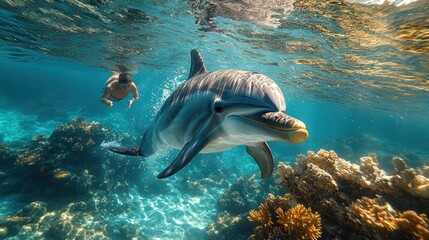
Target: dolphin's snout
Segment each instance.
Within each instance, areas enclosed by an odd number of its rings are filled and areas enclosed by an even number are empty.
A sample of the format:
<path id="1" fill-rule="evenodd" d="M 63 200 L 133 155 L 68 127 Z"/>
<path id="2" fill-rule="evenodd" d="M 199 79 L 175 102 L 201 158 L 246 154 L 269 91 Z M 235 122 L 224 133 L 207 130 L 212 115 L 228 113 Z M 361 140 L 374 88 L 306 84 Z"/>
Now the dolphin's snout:
<path id="1" fill-rule="evenodd" d="M 305 124 L 301 121 L 284 113 L 280 111 L 276 112 L 270 112 L 264 113 L 261 117 L 264 121 L 270 122 L 273 127 L 285 130 L 306 129 L 306 128 Z"/>
<path id="2" fill-rule="evenodd" d="M 305 129 L 299 129 L 294 132 L 294 133 L 289 136 L 290 138 L 290 142 L 297 143 L 305 141 L 308 137 L 308 131 Z"/>
<path id="3" fill-rule="evenodd" d="M 306 125 L 301 121 L 297 119 L 293 118 L 293 121 L 291 121 L 292 123 L 292 128 L 297 129 L 306 129 Z"/>
<path id="4" fill-rule="evenodd" d="M 306 125 L 301 121 L 297 119 L 290 116 L 287 116 L 290 118 L 288 122 L 290 123 L 291 127 L 291 129 L 295 129 L 289 135 L 289 141 L 292 142 L 297 143 L 305 141 L 308 137 L 308 132 L 306 129 Z"/>
<path id="5" fill-rule="evenodd" d="M 301 121 L 280 111 L 276 112 L 272 112 L 264 113 L 260 118 L 272 128 L 279 129 L 284 133 L 282 135 L 288 140 L 286 141 L 297 143 L 305 141 L 308 137 L 308 132 L 306 129 L 306 125 Z"/>

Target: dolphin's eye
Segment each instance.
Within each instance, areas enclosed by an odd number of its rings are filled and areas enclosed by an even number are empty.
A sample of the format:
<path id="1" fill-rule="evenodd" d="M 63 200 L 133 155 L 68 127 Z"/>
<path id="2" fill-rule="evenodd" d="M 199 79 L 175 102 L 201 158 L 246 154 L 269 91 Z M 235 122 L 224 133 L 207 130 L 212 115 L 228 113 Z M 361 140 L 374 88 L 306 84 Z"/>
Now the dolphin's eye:
<path id="1" fill-rule="evenodd" d="M 225 106 L 223 101 L 217 100 L 219 101 L 215 101 L 212 106 L 212 111 L 213 111 L 218 114 L 222 113 L 226 110 L 226 106 Z"/>

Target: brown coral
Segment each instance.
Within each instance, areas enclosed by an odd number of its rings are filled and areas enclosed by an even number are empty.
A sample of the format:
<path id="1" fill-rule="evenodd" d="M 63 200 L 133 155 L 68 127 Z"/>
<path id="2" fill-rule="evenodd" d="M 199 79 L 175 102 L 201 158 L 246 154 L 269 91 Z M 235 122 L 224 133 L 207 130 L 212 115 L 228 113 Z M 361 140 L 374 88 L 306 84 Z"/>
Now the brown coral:
<path id="1" fill-rule="evenodd" d="M 250 216 L 248 218 L 249 221 L 258 222 L 262 225 L 260 226 L 266 227 L 270 226 L 277 222 L 276 215 L 276 210 L 279 208 L 290 208 L 293 201 L 290 197 L 290 194 L 286 194 L 284 197 L 280 196 L 275 196 L 271 194 L 269 194 L 265 203 L 259 205 L 259 211 L 252 210 L 249 212 Z"/>
<path id="2" fill-rule="evenodd" d="M 423 166 L 421 170 L 420 169 L 421 175 L 422 175 L 427 178 L 429 178 L 429 164 L 425 164 L 427 165 Z M 429 162 L 429 159 L 426 161 Z"/>
<path id="3" fill-rule="evenodd" d="M 394 171 L 395 175 L 393 176 L 391 181 L 395 187 L 407 192 L 412 195 L 423 198 L 427 200 L 429 199 L 429 178 L 426 177 L 422 171 L 418 169 L 416 170 L 407 166 L 406 162 L 402 159 L 398 157 L 395 157 L 391 160 L 394 167 Z"/>
<path id="4" fill-rule="evenodd" d="M 398 157 L 393 157 L 392 160 L 392 164 L 394 169 L 394 173 L 398 174 L 399 173 L 409 168 L 405 161 L 402 159 Z"/>
<path id="5" fill-rule="evenodd" d="M 415 169 L 407 167 L 404 161 L 396 156 L 393 160 L 393 164 L 395 169 L 394 175 L 390 176 L 386 174 L 383 170 L 379 168 L 375 156 L 363 157 L 360 160 L 360 165 L 354 164 L 338 157 L 334 151 L 327 151 L 322 149 L 317 152 L 308 151 L 307 156 L 299 155 L 296 162 L 296 172 L 279 164 L 279 171 L 282 184 L 293 192 L 299 194 L 298 198 L 305 198 L 309 193 L 313 194 L 311 198 L 323 199 L 328 195 L 345 193 L 346 201 L 350 202 L 365 195 L 369 196 L 382 195 L 403 209 L 418 208 L 418 210 L 427 213 L 424 209 L 419 207 L 419 202 L 429 201 L 429 179 L 424 176 L 417 173 Z M 337 184 L 339 192 L 330 190 L 335 188 Z M 308 190 L 313 188 L 313 192 Z M 314 179 L 320 179 L 315 182 Z M 299 181 L 295 178 L 302 179 Z M 333 180 L 326 181 L 331 178 Z"/>
<path id="6" fill-rule="evenodd" d="M 338 185 L 331 175 L 316 165 L 311 163 L 307 165 L 305 170 L 307 174 L 300 176 L 300 173 L 295 174 L 290 166 L 287 166 L 280 162 L 278 166 L 280 175 L 282 175 L 283 179 L 295 179 L 294 175 L 296 175 L 301 177 L 301 181 L 289 181 L 287 182 L 283 180 L 283 184 L 290 189 L 292 193 L 309 200 L 312 199 L 323 199 L 330 196 L 335 195 L 338 190 Z"/>
<path id="7" fill-rule="evenodd" d="M 404 239 L 417 239 L 421 240 L 425 239 L 429 239 L 429 220 L 425 214 L 418 214 L 413 211 L 407 211 L 398 214 L 397 223 L 400 232 Z"/>
<path id="8" fill-rule="evenodd" d="M 408 239 L 429 239 L 429 221 L 425 214 L 418 214 L 413 211 L 397 212 L 387 203 L 380 203 L 382 199 L 371 199 L 364 197 L 358 200 L 349 207 L 353 217 L 352 220 L 355 221 L 355 227 L 362 230 L 368 236 L 370 236 L 375 239 L 395 239 L 399 238 Z"/>
<path id="9" fill-rule="evenodd" d="M 428 229 L 426 215 L 418 215 L 414 218 L 406 210 L 414 210 L 418 212 L 427 214 L 429 211 L 425 204 L 429 199 L 429 180 L 420 172 L 408 167 L 402 159 L 394 158 L 393 162 L 395 170 L 393 175 L 389 176 L 378 166 L 376 155 L 360 158 L 360 165 L 353 164 L 337 156 L 335 152 L 321 149 L 317 153 L 309 151 L 306 156 L 302 155 L 298 156 L 295 169 L 280 162 L 279 167 L 280 183 L 290 191 L 292 198 L 320 213 L 324 223 L 324 236 L 331 238 L 339 237 L 362 236 L 369 237 L 373 239 L 397 239 L 407 235 L 409 239 L 429 239 L 425 234 Z M 399 214 L 394 208 L 405 212 Z M 410 220 L 403 220 L 404 216 L 410 217 Z M 405 227 L 407 221 L 414 222 Z"/>
<path id="10" fill-rule="evenodd" d="M 249 221 L 255 222 L 259 222 L 263 227 L 267 227 L 273 224 L 272 217 L 269 208 L 268 203 L 264 203 L 259 205 L 259 210 L 260 211 L 250 210 L 248 218 Z"/>
<path id="11" fill-rule="evenodd" d="M 270 194 L 267 199 L 266 203 L 260 204 L 258 211 L 252 210 L 249 213 L 248 220 L 254 222 L 258 222 L 260 225 L 255 228 L 253 234 L 249 239 L 317 239 L 321 234 L 321 223 L 320 214 L 311 212 L 311 208 L 306 208 L 300 204 L 292 208 L 291 205 L 295 202 L 288 193 L 284 197 L 278 196 L 274 196 Z"/>
<path id="12" fill-rule="evenodd" d="M 24 152 L 26 153 L 20 154 L 18 155 L 17 164 L 19 166 L 30 166 L 34 165 L 41 159 L 41 155 L 36 153 L 28 152 Z"/>
<path id="13" fill-rule="evenodd" d="M 375 229 L 380 230 L 394 231 L 398 227 L 395 219 L 395 212 L 392 208 L 388 203 L 381 205 L 377 204 L 376 200 L 370 199 L 366 197 L 361 198 L 363 199 L 359 199 L 355 202 L 350 205 L 350 211 L 353 215 L 353 218 L 357 220 L 361 224 L 369 225 L 370 227 Z"/>
<path id="14" fill-rule="evenodd" d="M 287 230 L 288 234 L 294 239 L 308 239 L 315 240 L 321 236 L 321 220 L 320 216 L 317 212 L 313 213 L 310 208 L 306 208 L 301 204 L 299 204 L 285 212 L 280 207 L 276 211 L 278 219 L 278 223 L 283 225 Z"/>

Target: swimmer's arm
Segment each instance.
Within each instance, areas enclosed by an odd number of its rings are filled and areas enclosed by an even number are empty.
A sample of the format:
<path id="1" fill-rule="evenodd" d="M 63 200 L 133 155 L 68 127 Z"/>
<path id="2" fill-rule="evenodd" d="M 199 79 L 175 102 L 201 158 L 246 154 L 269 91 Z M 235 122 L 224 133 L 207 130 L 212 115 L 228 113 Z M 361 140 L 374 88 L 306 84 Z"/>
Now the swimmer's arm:
<path id="1" fill-rule="evenodd" d="M 128 108 L 130 108 L 133 103 L 139 99 L 139 95 L 138 90 L 135 84 L 133 82 L 132 84 L 132 91 L 131 89 L 133 96 L 134 97 L 130 100 L 129 100 L 128 104 Z"/>
<path id="2" fill-rule="evenodd" d="M 132 88 L 133 100 L 132 98 L 133 102 L 134 102 L 138 100 L 139 98 L 139 93 L 137 88 L 135 84 L 133 82 L 132 85 L 133 87 Z"/>
<path id="3" fill-rule="evenodd" d="M 108 99 L 110 95 L 111 91 L 111 88 L 110 84 L 106 86 L 104 90 L 103 94 L 101 98 L 101 102 L 105 104 L 110 107 L 114 104 L 113 103 L 112 101 Z"/>

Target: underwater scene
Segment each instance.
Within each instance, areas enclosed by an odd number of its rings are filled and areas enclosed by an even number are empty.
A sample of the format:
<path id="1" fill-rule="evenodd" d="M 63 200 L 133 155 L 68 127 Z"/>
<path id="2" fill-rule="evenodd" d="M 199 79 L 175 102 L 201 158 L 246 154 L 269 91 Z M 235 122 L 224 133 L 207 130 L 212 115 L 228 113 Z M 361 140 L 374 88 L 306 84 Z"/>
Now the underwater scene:
<path id="1" fill-rule="evenodd" d="M 0 239 L 260 239 L 429 239 L 429 0 L 150 0 L 142 1 L 120 0 L 0 0 L 0 199 Z"/>

